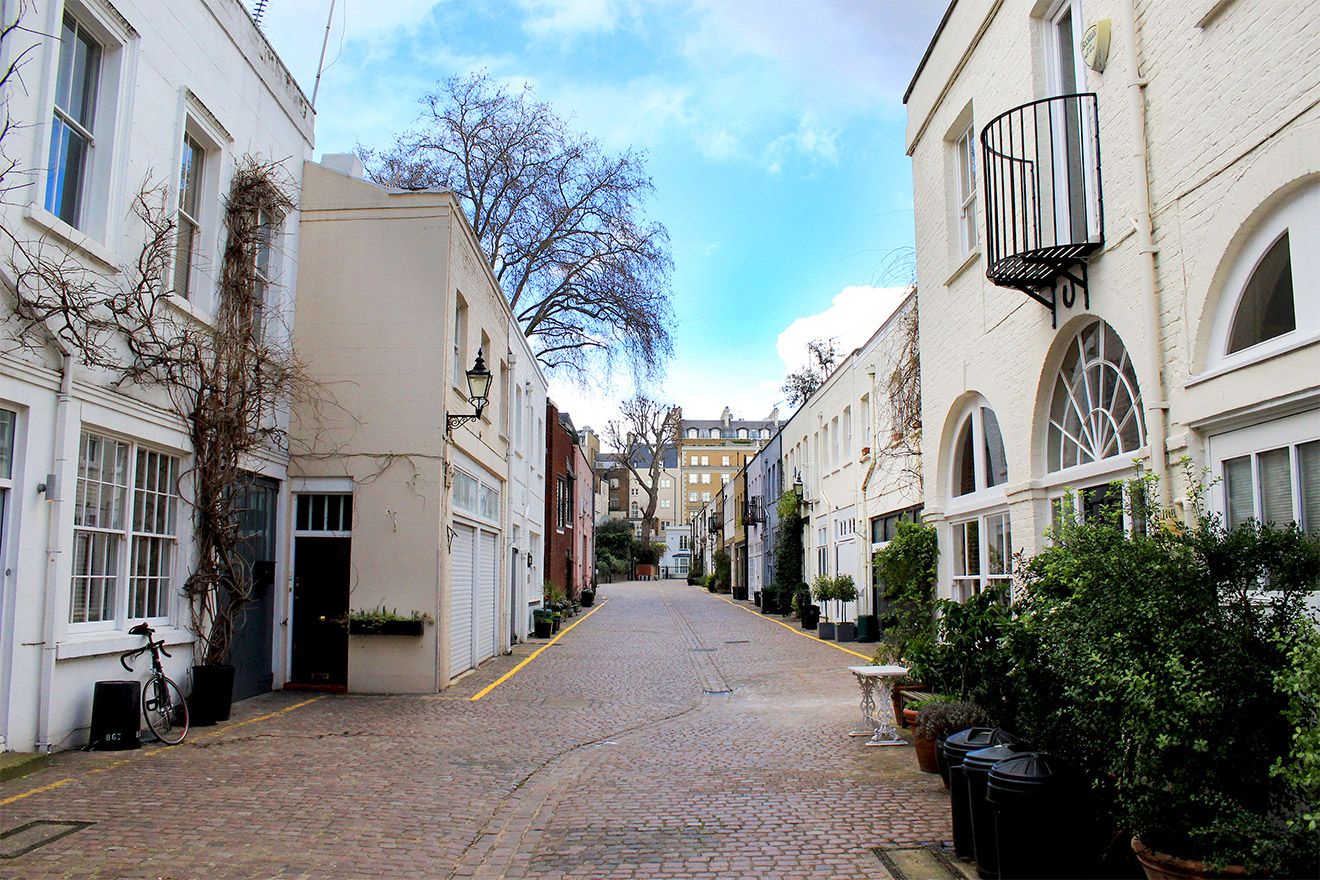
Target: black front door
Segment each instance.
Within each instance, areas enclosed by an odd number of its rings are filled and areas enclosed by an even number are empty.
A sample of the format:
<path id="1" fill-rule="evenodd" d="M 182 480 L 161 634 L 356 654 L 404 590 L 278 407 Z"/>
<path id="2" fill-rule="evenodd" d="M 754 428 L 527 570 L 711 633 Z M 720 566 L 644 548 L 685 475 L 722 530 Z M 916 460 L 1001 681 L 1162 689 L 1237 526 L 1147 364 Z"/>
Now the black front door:
<path id="1" fill-rule="evenodd" d="M 237 549 L 247 567 L 251 580 L 251 595 L 238 618 L 231 649 L 231 661 L 235 668 L 234 699 L 238 700 L 270 691 L 272 687 L 273 631 L 272 611 L 276 548 L 276 510 L 278 495 L 278 482 L 266 478 L 252 477 L 239 491 L 235 508 L 242 539 Z"/>
<path id="2" fill-rule="evenodd" d="M 350 556 L 351 537 L 296 537 L 295 542 L 295 565 L 293 607 L 291 684 L 334 688 L 346 687 L 348 635 L 345 621 L 349 608 Z"/>

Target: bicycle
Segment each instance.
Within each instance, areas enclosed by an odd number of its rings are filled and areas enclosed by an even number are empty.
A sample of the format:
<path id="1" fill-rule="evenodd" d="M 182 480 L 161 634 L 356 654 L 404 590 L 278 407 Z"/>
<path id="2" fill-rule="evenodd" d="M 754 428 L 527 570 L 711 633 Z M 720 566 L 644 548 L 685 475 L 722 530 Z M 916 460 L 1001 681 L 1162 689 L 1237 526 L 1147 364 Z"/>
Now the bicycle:
<path id="1" fill-rule="evenodd" d="M 141 648 L 126 652 L 120 658 L 121 665 L 129 672 L 134 671 L 128 661 L 150 650 L 153 671 L 141 693 L 142 711 L 148 726 L 160 742 L 170 745 L 180 744 L 187 734 L 189 723 L 188 708 L 181 690 L 175 682 L 165 675 L 159 656 L 172 657 L 165 649 L 163 640 L 153 640 L 154 629 L 144 622 L 131 628 L 129 634 L 146 636 L 147 644 Z"/>

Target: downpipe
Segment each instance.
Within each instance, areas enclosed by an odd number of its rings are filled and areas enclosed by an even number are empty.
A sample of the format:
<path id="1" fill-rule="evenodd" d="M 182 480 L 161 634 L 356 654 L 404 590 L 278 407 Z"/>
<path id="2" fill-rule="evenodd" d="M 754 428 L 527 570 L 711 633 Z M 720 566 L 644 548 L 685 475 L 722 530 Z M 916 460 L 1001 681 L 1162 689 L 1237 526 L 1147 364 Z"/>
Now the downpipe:
<path id="1" fill-rule="evenodd" d="M 37 729 L 35 747 L 38 752 L 49 753 L 53 750 L 50 735 L 54 683 L 56 667 L 57 629 L 56 618 L 60 595 L 59 562 L 63 549 L 61 540 L 65 492 L 64 479 L 68 469 L 68 433 L 73 387 L 73 359 L 68 352 L 61 357 L 61 377 L 56 406 L 53 473 L 54 479 L 46 484 L 46 496 L 48 504 L 48 531 L 42 651 L 39 672 Z"/>
<path id="2" fill-rule="evenodd" d="M 1146 397 L 1147 427 L 1153 473 L 1157 480 L 1159 503 L 1161 510 L 1170 508 L 1173 498 L 1167 458 L 1168 411 L 1169 407 L 1163 366 L 1162 307 L 1156 265 L 1158 250 L 1154 244 L 1148 165 L 1148 141 L 1144 108 L 1147 82 L 1140 72 L 1136 0 L 1127 0 L 1124 26 L 1127 45 L 1125 68 L 1127 83 L 1129 120 L 1134 137 L 1133 163 L 1136 210 L 1133 220 L 1139 256 L 1142 297 L 1145 307 L 1147 332 L 1151 335 L 1147 349 L 1147 373 L 1154 380 L 1153 397 Z"/>

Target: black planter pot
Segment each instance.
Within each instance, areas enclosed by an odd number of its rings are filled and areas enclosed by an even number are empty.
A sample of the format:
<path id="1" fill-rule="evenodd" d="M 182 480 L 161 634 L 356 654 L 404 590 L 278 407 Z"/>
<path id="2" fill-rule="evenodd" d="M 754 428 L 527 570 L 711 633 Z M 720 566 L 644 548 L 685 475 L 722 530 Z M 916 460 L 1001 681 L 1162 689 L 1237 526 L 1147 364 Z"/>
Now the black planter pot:
<path id="1" fill-rule="evenodd" d="M 836 624 L 831 621 L 820 621 L 818 624 L 818 635 L 821 640 L 834 640 L 836 636 Z"/>
<path id="2" fill-rule="evenodd" d="M 761 613 L 767 615 L 776 613 L 777 609 L 776 594 L 768 591 L 762 591 L 761 596 Z"/>
<path id="3" fill-rule="evenodd" d="M 762 591 L 758 590 L 754 591 L 753 598 L 754 604 L 758 607 L 760 607 L 762 603 Z"/>
<path id="4" fill-rule="evenodd" d="M 839 622 L 836 626 L 836 637 L 839 642 L 852 642 L 856 640 L 857 628 L 855 623 L 851 622 Z"/>
<path id="5" fill-rule="evenodd" d="M 803 630 L 816 630 L 819 624 L 820 614 L 820 608 L 816 605 L 811 605 L 804 607 L 801 617 Z"/>
<path id="6" fill-rule="evenodd" d="M 550 638 L 553 633 L 554 625 L 552 618 L 538 615 L 534 619 L 534 636 L 537 638 Z"/>
<path id="7" fill-rule="evenodd" d="M 349 619 L 349 633 L 353 635 L 406 636 L 420 637 L 423 633 L 424 622 L 419 619 L 370 621 Z"/>
<path id="8" fill-rule="evenodd" d="M 590 607 L 594 605 L 595 597 L 595 592 L 592 590 L 584 590 L 581 595 L 581 605 L 584 607 Z"/>
<path id="9" fill-rule="evenodd" d="M 227 664 L 192 666 L 192 691 L 188 700 L 190 726 L 206 726 L 230 719 L 235 671 L 234 666 Z"/>
<path id="10" fill-rule="evenodd" d="M 746 586 L 732 587 L 732 599 L 739 601 L 746 601 L 748 597 L 748 591 Z"/>

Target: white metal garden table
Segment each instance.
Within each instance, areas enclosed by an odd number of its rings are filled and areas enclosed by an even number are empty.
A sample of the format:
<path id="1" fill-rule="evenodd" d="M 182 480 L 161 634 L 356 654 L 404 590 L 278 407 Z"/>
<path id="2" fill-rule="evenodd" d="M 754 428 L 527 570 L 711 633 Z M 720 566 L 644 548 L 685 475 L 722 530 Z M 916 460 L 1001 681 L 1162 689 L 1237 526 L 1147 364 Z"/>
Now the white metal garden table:
<path id="1" fill-rule="evenodd" d="M 861 690 L 861 700 L 862 718 L 848 735 L 853 736 L 869 736 L 866 746 L 886 746 L 907 744 L 884 713 L 892 703 L 892 688 L 894 679 L 907 675 L 909 669 L 895 665 L 879 666 L 852 666 L 847 668 L 858 680 Z M 877 702 L 882 709 L 877 713 Z"/>

